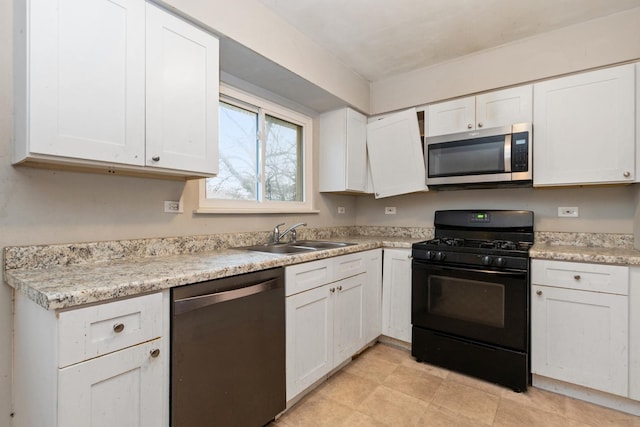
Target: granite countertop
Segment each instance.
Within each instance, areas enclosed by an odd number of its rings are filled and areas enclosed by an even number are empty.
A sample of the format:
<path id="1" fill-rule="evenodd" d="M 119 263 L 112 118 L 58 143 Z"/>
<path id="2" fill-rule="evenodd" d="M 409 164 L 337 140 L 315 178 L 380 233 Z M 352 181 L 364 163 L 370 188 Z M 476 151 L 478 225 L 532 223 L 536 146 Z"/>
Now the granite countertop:
<path id="1" fill-rule="evenodd" d="M 162 290 L 177 286 L 236 275 L 271 268 L 295 264 L 382 247 L 403 248 L 411 248 L 412 243 L 421 240 L 420 238 L 386 237 L 357 237 L 349 236 L 338 240 L 357 243 L 351 246 L 293 254 L 276 254 L 237 249 L 224 249 L 193 254 L 136 258 L 89 264 L 57 266 L 39 269 L 18 269 L 4 271 L 4 279 L 7 284 L 45 308 L 51 310 L 71 308 L 79 305 L 104 301 Z"/>
<path id="2" fill-rule="evenodd" d="M 377 248 L 411 248 L 412 243 L 433 237 L 431 229 L 371 228 L 363 231 L 379 232 L 383 235 L 360 234 L 357 228 L 354 234 L 333 235 L 323 235 L 321 230 L 308 238 L 352 242 L 356 245 L 294 254 L 275 254 L 236 249 L 216 249 L 231 242 L 236 246 L 243 246 L 267 239 L 269 235 L 214 235 L 132 241 L 120 241 L 46 246 L 5 248 L 5 262 L 4 281 L 18 292 L 28 297 L 46 309 L 57 310 L 163 290 L 173 287 L 271 268 L 312 261 Z M 633 248 L 632 236 L 585 233 L 560 233 L 536 233 L 536 243 L 530 250 L 531 259 L 539 259 L 626 265 L 640 265 L 640 251 Z"/>
<path id="3" fill-rule="evenodd" d="M 533 259 L 540 259 L 579 262 L 585 262 L 607 264 L 632 265 L 640 265 L 640 250 L 626 247 L 604 247 L 561 245 L 556 245 L 545 243 L 537 243 L 530 249 L 530 257 Z"/>

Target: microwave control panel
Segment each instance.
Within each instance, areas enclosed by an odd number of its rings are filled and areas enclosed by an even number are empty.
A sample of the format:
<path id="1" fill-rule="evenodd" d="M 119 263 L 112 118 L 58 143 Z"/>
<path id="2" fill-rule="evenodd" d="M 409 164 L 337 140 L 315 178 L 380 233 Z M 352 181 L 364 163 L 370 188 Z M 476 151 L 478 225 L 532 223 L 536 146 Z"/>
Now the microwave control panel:
<path id="1" fill-rule="evenodd" d="M 512 172 L 524 172 L 528 171 L 529 158 L 529 133 L 527 132 L 512 133 L 512 149 L 511 168 Z"/>

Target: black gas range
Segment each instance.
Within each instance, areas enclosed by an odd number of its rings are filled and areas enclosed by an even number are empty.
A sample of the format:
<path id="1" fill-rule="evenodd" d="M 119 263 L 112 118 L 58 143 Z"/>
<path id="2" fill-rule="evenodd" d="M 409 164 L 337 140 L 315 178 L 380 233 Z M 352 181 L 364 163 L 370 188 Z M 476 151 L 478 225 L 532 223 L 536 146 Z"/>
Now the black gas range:
<path id="1" fill-rule="evenodd" d="M 529 251 L 534 241 L 533 212 L 506 210 L 449 210 L 434 212 L 435 239 L 413 244 L 412 250 L 412 354 L 417 360 L 431 363 L 507 386 L 518 391 L 525 391 L 529 381 Z"/>

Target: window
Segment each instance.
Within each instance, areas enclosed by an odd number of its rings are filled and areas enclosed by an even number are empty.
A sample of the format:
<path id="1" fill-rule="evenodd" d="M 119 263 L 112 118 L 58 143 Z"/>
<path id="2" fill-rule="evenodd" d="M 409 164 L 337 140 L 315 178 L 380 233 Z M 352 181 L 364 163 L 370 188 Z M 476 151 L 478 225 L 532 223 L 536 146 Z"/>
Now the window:
<path id="1" fill-rule="evenodd" d="M 199 212 L 203 213 L 270 212 L 274 213 L 297 212 L 312 212 L 311 193 L 311 138 L 312 126 L 310 118 L 267 101 L 226 86 L 221 86 L 221 96 L 219 106 L 219 173 L 217 177 L 201 180 Z"/>

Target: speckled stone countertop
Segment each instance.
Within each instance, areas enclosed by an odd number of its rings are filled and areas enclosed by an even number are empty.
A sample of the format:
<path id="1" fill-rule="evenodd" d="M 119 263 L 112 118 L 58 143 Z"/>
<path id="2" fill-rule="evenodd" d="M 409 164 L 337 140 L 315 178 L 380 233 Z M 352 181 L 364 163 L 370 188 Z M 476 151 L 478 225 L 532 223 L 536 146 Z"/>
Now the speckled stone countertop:
<path id="1" fill-rule="evenodd" d="M 640 265 L 640 251 L 632 248 L 620 248 L 592 247 L 561 245 L 550 245 L 544 244 L 535 244 L 530 251 L 530 257 L 533 259 L 540 259 L 607 264 L 632 265 Z"/>
<path id="2" fill-rule="evenodd" d="M 162 256 L 152 256 L 111 260 L 107 262 L 88 263 L 59 265 L 46 268 L 14 269 L 4 271 L 4 279 L 7 284 L 45 308 L 51 310 L 70 308 L 80 305 L 104 301 L 167 289 L 172 287 L 282 266 L 300 263 L 382 247 L 410 248 L 412 243 L 424 239 L 420 237 L 396 237 L 347 236 L 331 239 L 351 242 L 358 244 L 339 248 L 292 254 L 275 254 L 229 248 L 196 253 Z"/>
<path id="3" fill-rule="evenodd" d="M 71 308 L 79 305 L 105 301 L 168 289 L 172 287 L 282 266 L 290 265 L 382 247 L 391 248 L 411 248 L 412 243 L 433 237 L 433 228 L 385 227 L 365 227 L 356 226 L 321 229 L 303 229 L 298 235 L 300 239 L 330 240 L 352 242 L 356 245 L 327 250 L 290 254 L 273 254 L 232 248 L 268 241 L 269 232 L 227 234 L 148 239 L 32 246 L 4 248 L 5 269 L 4 282 L 46 309 L 54 310 Z M 572 233 L 536 232 L 535 243 L 530 252 L 532 258 L 541 259 L 628 265 L 640 265 L 640 251 L 633 248 L 633 236 L 624 234 Z"/>
<path id="4" fill-rule="evenodd" d="M 623 234 L 583 233 L 537 232 L 535 238 L 536 242 L 530 251 L 530 258 L 539 259 L 608 264 L 631 265 L 640 265 L 640 251 L 634 248 L 633 235 Z"/>

